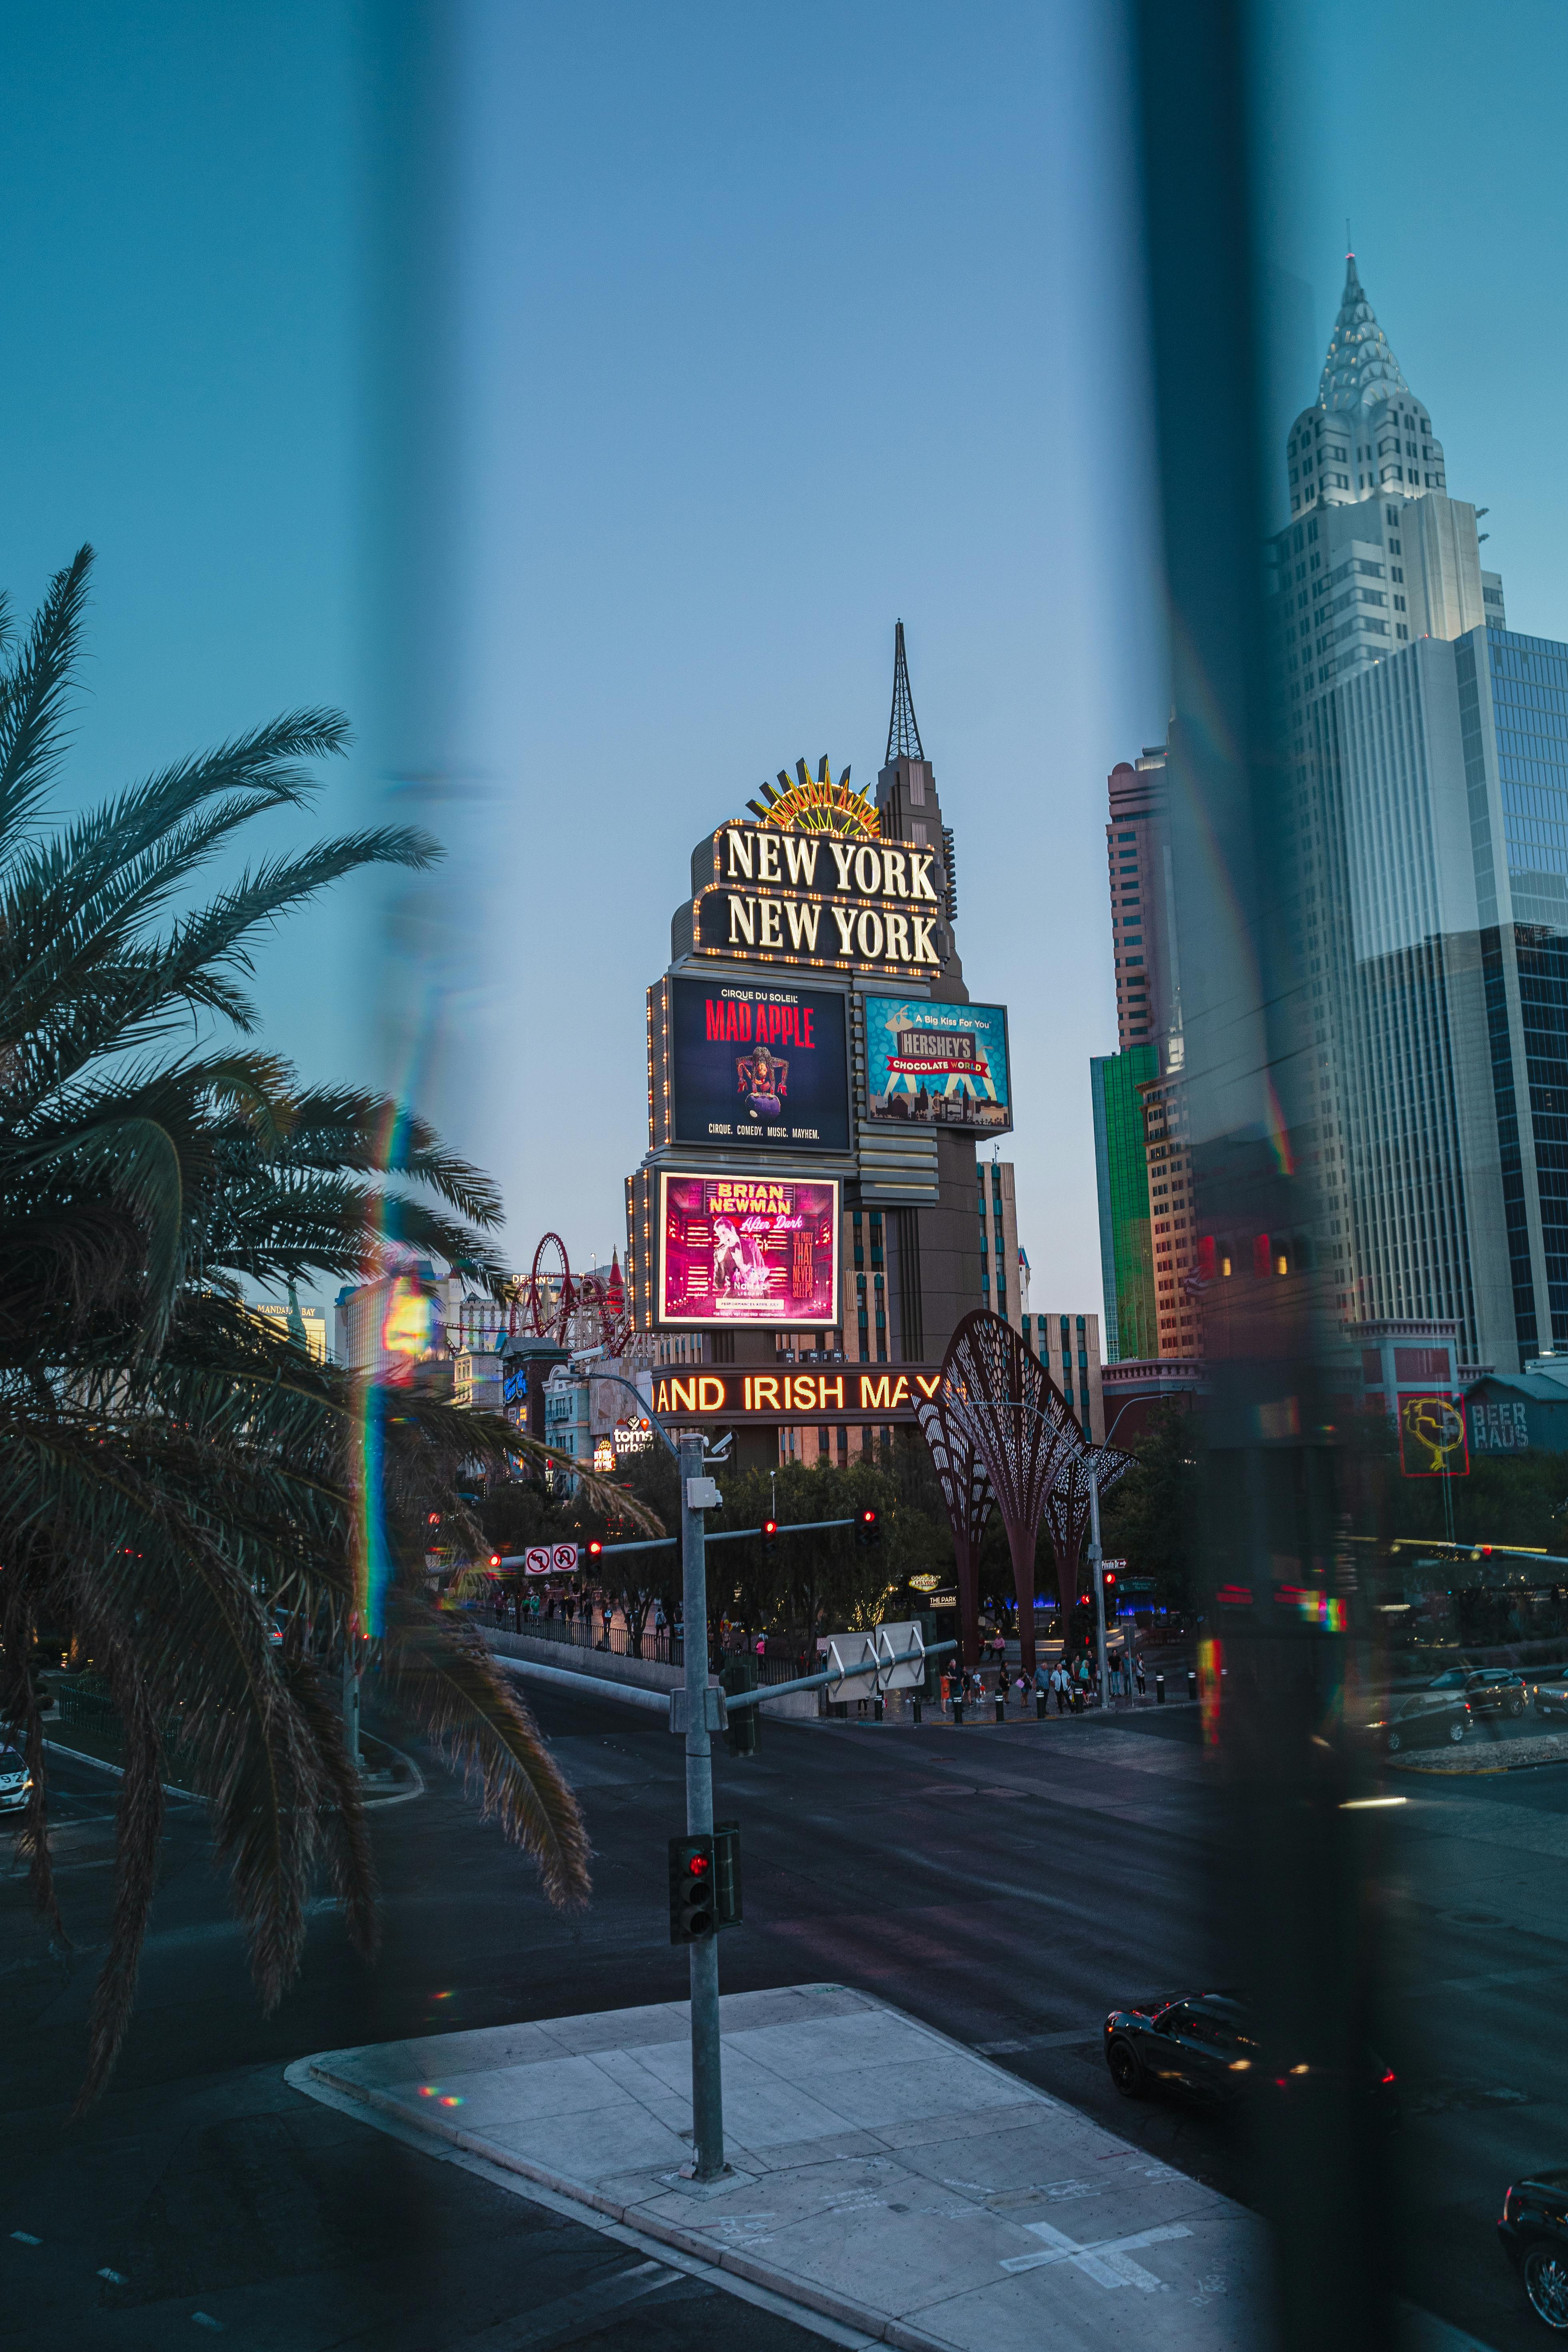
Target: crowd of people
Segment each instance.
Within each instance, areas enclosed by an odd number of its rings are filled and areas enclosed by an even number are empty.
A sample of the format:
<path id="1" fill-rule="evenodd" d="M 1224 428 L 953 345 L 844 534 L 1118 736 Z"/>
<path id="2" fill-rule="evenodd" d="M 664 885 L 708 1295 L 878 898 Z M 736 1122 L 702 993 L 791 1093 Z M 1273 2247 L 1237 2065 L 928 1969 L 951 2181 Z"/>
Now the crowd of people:
<path id="1" fill-rule="evenodd" d="M 984 1668 L 952 1669 L 942 1675 L 941 1689 L 942 1709 L 1014 1703 L 1022 1710 L 1032 1701 L 1059 1714 L 1080 1713 L 1107 1700 L 1111 1706 L 1147 1693 L 1142 1661 L 1132 1653 L 1112 1652 L 1107 1664 L 1107 1690 L 1102 1694 L 1098 1658 L 1087 1649 L 1075 1659 L 1040 1660 L 1032 1679 L 1020 1668 L 1009 1671 L 1004 1643 L 993 1643 L 995 1662 L 988 1676 Z"/>

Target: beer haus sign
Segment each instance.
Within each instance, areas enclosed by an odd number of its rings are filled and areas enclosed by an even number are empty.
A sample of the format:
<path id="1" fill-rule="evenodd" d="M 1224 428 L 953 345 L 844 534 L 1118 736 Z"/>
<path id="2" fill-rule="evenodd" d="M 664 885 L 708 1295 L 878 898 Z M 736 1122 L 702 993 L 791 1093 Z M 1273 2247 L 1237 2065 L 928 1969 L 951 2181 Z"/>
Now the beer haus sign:
<path id="1" fill-rule="evenodd" d="M 692 852 L 692 898 L 678 911 L 672 925 L 673 955 L 874 971 L 915 980 L 938 977 L 950 957 L 944 878 L 938 849 L 863 837 L 784 829 L 775 824 L 733 821 L 721 825 Z"/>

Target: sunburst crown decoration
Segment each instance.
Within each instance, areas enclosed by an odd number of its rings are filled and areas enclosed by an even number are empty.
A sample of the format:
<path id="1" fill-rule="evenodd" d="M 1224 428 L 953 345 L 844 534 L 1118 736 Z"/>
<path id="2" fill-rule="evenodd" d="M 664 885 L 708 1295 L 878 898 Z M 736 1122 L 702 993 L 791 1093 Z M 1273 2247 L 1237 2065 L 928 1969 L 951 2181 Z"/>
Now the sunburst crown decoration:
<path id="1" fill-rule="evenodd" d="M 765 782 L 761 788 L 762 799 L 750 801 L 746 805 L 763 824 L 786 830 L 877 840 L 881 833 L 879 811 L 863 792 L 849 790 L 850 769 L 847 766 L 836 785 L 831 780 L 829 760 L 824 755 L 813 778 L 804 759 L 797 761 L 795 782 L 784 770 L 778 772 L 778 790 Z"/>

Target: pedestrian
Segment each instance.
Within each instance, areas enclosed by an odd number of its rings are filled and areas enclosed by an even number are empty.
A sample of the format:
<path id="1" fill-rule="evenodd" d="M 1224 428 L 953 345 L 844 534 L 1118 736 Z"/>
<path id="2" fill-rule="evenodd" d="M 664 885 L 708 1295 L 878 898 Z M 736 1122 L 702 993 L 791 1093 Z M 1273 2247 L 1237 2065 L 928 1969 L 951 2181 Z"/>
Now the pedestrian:
<path id="1" fill-rule="evenodd" d="M 1145 1672 L 1143 1661 L 1140 1653 L 1135 1662 L 1136 1685 L 1138 1696 L 1142 1699 L 1146 1695 Z"/>
<path id="2" fill-rule="evenodd" d="M 950 1678 L 948 1671 L 944 1668 L 940 1676 L 940 1702 L 942 1711 L 946 1713 L 950 1701 Z"/>
<path id="3" fill-rule="evenodd" d="M 759 1661 L 764 1660 L 767 1650 L 767 1638 L 765 1633 L 760 1633 L 756 1639 L 754 1645 L 755 1655 Z"/>

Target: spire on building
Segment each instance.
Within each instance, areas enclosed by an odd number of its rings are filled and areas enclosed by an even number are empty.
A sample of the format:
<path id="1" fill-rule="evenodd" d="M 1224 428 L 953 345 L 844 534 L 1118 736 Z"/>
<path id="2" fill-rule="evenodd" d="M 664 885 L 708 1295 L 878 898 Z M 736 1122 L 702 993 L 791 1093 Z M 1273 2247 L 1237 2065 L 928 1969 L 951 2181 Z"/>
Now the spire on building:
<path id="1" fill-rule="evenodd" d="M 923 751 L 913 709 L 906 661 L 903 625 L 900 618 L 896 624 L 895 670 L 892 703 L 885 765 L 889 765 L 900 756 L 923 761 Z"/>
<path id="2" fill-rule="evenodd" d="M 1344 290 L 1321 377 L 1318 407 L 1331 413 L 1373 405 L 1397 393 L 1409 389 L 1359 279 L 1354 253 L 1346 256 L 1347 270 Z"/>

